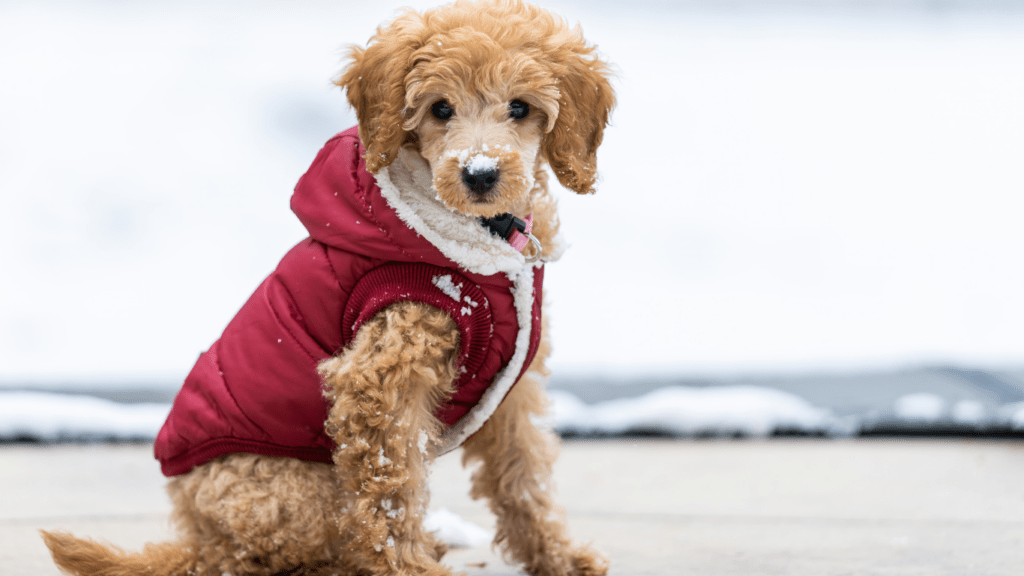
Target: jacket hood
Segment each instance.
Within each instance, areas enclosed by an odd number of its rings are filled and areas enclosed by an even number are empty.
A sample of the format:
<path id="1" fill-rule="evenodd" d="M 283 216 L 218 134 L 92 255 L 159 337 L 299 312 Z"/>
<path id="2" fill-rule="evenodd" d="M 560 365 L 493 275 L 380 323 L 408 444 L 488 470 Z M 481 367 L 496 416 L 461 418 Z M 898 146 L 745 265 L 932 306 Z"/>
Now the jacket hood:
<path id="1" fill-rule="evenodd" d="M 513 276 L 529 266 L 524 257 L 509 244 L 490 234 L 475 218 L 450 211 L 436 200 L 429 166 L 417 155 L 403 150 L 389 167 L 382 169 L 376 177 L 366 171 L 357 129 L 353 127 L 329 140 L 297 184 L 291 200 L 291 207 L 313 239 L 333 247 L 354 253 L 390 261 L 423 262 L 446 267 L 457 267 L 477 274 L 490 275 L 501 272 Z"/>

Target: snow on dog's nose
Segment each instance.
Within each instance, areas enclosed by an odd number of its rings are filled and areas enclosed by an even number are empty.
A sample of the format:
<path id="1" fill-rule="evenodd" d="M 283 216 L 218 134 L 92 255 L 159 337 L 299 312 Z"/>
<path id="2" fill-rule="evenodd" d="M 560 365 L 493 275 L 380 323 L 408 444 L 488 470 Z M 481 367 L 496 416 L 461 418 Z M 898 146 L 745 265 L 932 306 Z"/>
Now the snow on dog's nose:
<path id="1" fill-rule="evenodd" d="M 483 194 L 489 191 L 499 181 L 499 171 L 497 168 L 497 159 L 480 154 L 477 154 L 471 158 L 462 171 L 462 180 L 471 191 L 477 194 Z"/>
<path id="2" fill-rule="evenodd" d="M 449 150 L 442 155 L 441 160 L 432 166 L 434 189 L 437 193 L 437 199 L 450 209 L 467 215 L 488 217 L 512 211 L 527 198 L 534 185 L 534 179 L 527 169 L 518 150 L 506 145 L 499 146 L 483 144 L 478 146 Z"/>

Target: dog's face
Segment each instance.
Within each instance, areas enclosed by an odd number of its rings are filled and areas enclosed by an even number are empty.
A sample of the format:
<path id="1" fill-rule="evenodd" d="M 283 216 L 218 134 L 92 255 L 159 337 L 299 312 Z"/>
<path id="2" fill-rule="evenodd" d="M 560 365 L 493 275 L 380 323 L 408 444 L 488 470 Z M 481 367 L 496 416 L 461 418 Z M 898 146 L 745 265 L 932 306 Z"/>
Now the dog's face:
<path id="1" fill-rule="evenodd" d="M 440 200 L 448 207 L 468 215 L 489 216 L 514 211 L 527 201 L 534 182 L 534 173 L 539 167 L 542 140 L 558 110 L 557 91 L 554 80 L 536 61 L 508 54 L 490 39 L 475 37 L 460 42 L 450 35 L 417 51 L 419 61 L 406 76 L 406 130 L 412 133 L 419 152 L 431 166 L 434 186 Z M 466 55 L 471 61 L 459 60 Z"/>
<path id="2" fill-rule="evenodd" d="M 485 97 L 447 92 L 432 91 L 422 96 L 410 124 L 418 145 L 418 150 L 431 166 L 434 187 L 440 200 L 448 207 L 467 215 L 487 216 L 516 211 L 527 201 L 534 182 L 534 172 L 538 165 L 540 148 L 547 117 L 540 107 L 529 103 L 536 100 L 534 95 L 527 96 L 523 93 L 489 95 Z"/>
<path id="3" fill-rule="evenodd" d="M 360 137 L 367 150 L 366 167 L 374 173 L 391 163 L 402 146 L 413 147 L 429 163 L 438 199 L 451 209 L 473 216 L 492 216 L 527 208 L 537 172 L 547 161 L 563 185 L 579 193 L 592 192 L 596 173 L 596 153 L 614 98 L 606 76 L 606 65 L 595 57 L 579 32 L 541 9 L 514 0 L 502 2 L 459 2 L 421 14 L 409 10 L 389 25 L 379 28 L 367 49 L 352 48 L 351 63 L 337 83 L 344 87 L 360 121 Z"/>

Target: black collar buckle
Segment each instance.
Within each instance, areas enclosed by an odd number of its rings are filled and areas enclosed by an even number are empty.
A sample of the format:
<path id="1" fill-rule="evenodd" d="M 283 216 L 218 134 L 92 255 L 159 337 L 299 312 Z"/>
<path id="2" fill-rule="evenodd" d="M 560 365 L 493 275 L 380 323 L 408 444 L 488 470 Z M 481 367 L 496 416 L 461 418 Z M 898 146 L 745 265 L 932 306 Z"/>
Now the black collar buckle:
<path id="1" fill-rule="evenodd" d="M 479 222 L 494 235 L 498 236 L 504 240 L 508 240 L 514 230 L 518 230 L 520 233 L 525 234 L 526 228 L 526 223 L 522 220 L 509 213 L 504 213 L 491 218 L 480 217 Z"/>

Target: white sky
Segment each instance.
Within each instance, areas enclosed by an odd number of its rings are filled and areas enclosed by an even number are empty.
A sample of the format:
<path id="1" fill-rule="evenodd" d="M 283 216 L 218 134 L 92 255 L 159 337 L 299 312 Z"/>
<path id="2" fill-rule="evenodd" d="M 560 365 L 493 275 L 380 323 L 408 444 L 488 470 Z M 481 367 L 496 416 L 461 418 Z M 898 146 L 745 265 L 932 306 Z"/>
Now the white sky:
<path id="1" fill-rule="evenodd" d="M 568 372 L 712 374 L 869 368 L 926 362 L 1024 365 L 1024 169 L 1024 12 L 971 13 L 921 10 L 676 10 L 643 3 L 602 3 L 588 8 L 549 2 L 550 7 L 577 22 L 618 70 L 619 105 L 599 157 L 603 178 L 596 197 L 562 196 L 562 218 L 572 249 L 547 274 L 558 369 Z M 327 137 L 355 122 L 340 92 L 328 83 L 340 68 L 340 47 L 364 41 L 391 12 L 368 3 L 41 3 L 10 1 L 0 8 L 0 382 L 180 380 L 278 259 L 305 234 L 287 206 L 292 187 Z"/>

